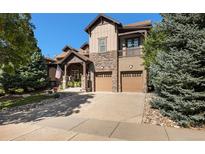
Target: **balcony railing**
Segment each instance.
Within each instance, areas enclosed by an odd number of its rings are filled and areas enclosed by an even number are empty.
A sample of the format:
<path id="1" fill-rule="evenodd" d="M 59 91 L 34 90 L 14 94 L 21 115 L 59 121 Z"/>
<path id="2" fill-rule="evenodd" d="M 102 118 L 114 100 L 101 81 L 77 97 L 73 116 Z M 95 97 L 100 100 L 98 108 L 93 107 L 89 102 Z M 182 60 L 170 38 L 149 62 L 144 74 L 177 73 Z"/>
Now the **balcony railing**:
<path id="1" fill-rule="evenodd" d="M 127 48 L 124 50 L 118 50 L 118 56 L 121 57 L 130 57 L 141 56 L 142 48 L 143 47 L 139 47 L 135 48 Z"/>

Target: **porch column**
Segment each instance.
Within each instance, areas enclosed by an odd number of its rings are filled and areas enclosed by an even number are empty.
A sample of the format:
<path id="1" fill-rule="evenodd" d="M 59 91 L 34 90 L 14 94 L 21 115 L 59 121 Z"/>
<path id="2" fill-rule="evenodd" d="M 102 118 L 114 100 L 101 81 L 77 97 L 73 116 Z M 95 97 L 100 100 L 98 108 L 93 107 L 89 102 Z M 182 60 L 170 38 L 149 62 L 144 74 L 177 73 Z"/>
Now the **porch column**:
<path id="1" fill-rule="evenodd" d="M 66 84 L 67 80 L 66 82 L 67 78 L 66 79 L 67 71 L 67 65 L 65 63 L 64 67 L 64 71 L 63 82 L 63 89 L 66 89 Z"/>
<path id="2" fill-rule="evenodd" d="M 82 81 L 83 79 L 82 84 L 82 89 L 83 91 L 87 91 L 87 80 L 86 67 L 86 62 L 83 62 L 83 77 Z"/>

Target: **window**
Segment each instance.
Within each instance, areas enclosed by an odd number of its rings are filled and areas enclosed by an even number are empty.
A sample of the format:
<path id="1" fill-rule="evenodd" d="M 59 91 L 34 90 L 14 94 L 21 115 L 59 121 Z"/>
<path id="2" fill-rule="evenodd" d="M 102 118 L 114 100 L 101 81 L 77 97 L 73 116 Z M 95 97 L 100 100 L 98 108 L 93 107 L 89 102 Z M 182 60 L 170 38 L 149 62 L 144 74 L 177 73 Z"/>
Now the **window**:
<path id="1" fill-rule="evenodd" d="M 129 48 L 138 47 L 140 44 L 140 39 L 138 38 L 129 38 L 131 39 L 127 39 L 127 48 Z"/>
<path id="2" fill-rule="evenodd" d="M 127 47 L 129 48 L 133 47 L 133 40 L 132 39 L 128 39 L 127 42 Z"/>
<path id="3" fill-rule="evenodd" d="M 106 52 L 106 38 L 99 38 L 98 41 L 98 48 L 99 52 Z"/>

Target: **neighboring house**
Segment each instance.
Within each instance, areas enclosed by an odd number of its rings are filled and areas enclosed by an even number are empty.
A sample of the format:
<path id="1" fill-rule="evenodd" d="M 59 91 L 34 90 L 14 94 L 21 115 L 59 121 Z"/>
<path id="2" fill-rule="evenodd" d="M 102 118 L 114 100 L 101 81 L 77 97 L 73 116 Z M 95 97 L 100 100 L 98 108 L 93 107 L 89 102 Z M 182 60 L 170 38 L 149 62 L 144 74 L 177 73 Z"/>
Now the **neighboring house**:
<path id="1" fill-rule="evenodd" d="M 103 14 L 99 14 L 85 29 L 89 36 L 89 42 L 82 45 L 81 49 L 77 50 L 69 46 L 65 46 L 62 53 L 53 59 L 48 60 L 49 72 L 49 76 L 51 81 L 58 82 L 63 85 L 63 88 L 66 88 L 66 83 L 70 81 L 81 81 L 82 90 L 87 91 L 101 91 L 124 92 L 145 92 L 147 89 L 146 77 L 146 73 L 145 69 L 143 65 L 142 52 L 142 45 L 143 41 L 146 37 L 151 27 L 151 21 L 147 21 L 132 23 L 134 24 L 123 25 L 119 22 Z M 63 77 L 59 80 L 55 79 L 55 73 L 57 64 L 62 68 L 63 72 Z"/>

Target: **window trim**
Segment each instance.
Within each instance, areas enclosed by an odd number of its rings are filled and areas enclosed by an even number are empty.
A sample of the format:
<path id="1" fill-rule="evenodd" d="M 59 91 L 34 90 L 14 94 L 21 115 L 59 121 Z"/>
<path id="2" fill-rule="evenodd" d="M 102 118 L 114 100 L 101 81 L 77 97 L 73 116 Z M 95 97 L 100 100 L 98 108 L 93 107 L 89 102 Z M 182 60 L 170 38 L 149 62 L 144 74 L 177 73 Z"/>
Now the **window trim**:
<path id="1" fill-rule="evenodd" d="M 107 37 L 102 37 L 98 38 L 98 52 L 101 53 L 107 52 Z M 100 40 L 101 40 L 104 39 L 105 41 L 105 51 L 100 51 Z"/>

